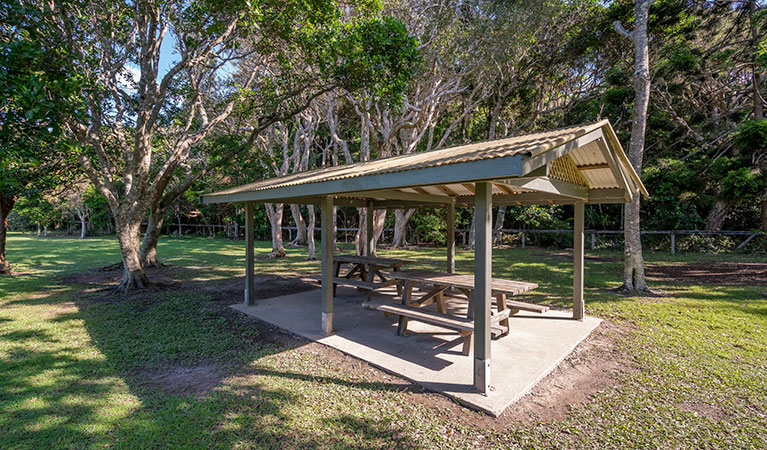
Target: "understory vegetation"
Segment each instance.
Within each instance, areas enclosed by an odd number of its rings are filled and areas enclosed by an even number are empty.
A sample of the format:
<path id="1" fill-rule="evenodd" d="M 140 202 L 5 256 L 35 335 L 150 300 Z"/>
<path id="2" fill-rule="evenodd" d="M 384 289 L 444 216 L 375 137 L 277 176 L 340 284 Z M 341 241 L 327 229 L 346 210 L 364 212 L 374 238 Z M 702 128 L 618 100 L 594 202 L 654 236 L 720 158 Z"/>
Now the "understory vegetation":
<path id="1" fill-rule="evenodd" d="M 241 301 L 244 250 L 241 243 L 220 239 L 160 239 L 159 248 L 167 265 L 153 279 L 172 272 L 174 281 L 134 294 L 111 294 L 120 277 L 117 269 L 112 287 L 106 287 L 98 269 L 121 260 L 115 239 L 38 238 L 11 233 L 8 255 L 16 261 L 16 274 L 0 279 L 0 448 L 269 448 L 484 448 L 616 448 L 764 448 L 767 444 L 767 284 L 764 276 L 767 258 L 726 255 L 647 253 L 648 276 L 656 297 L 622 297 L 612 289 L 620 285 L 622 266 L 619 252 L 587 252 L 585 285 L 587 310 L 621 332 L 613 336 L 625 367 L 583 404 L 573 406 L 563 418 L 519 421 L 508 415 L 495 420 L 465 409 L 436 394 L 424 393 L 355 359 L 290 336 L 231 311 L 227 305 Z M 568 308 L 571 287 L 571 255 L 529 248 L 494 251 L 494 275 L 540 283 L 524 300 Z M 257 275 L 272 276 L 278 287 L 301 283 L 293 277 L 319 272 L 319 263 L 306 260 L 306 248 L 286 248 L 286 258 L 256 260 Z M 416 260 L 414 267 L 444 268 L 444 248 L 380 252 Z M 458 271 L 471 272 L 473 253 L 460 251 L 457 260 Z M 256 256 L 268 255 L 272 244 L 259 241 Z"/>

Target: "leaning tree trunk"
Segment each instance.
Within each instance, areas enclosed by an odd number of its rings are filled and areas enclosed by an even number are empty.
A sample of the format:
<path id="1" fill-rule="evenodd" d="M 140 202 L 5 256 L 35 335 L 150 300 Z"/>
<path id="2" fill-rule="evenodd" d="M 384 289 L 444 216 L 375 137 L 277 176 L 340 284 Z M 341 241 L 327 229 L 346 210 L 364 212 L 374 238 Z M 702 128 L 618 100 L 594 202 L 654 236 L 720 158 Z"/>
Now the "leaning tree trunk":
<path id="1" fill-rule="evenodd" d="M 708 230 L 720 230 L 722 227 L 730 211 L 730 206 L 721 200 L 717 200 L 709 212 L 706 218 L 705 229 Z"/>
<path id="2" fill-rule="evenodd" d="M 300 205 L 296 204 L 292 204 L 290 207 L 292 216 L 296 225 L 297 231 L 295 239 L 288 245 L 295 246 L 300 246 L 307 245 L 307 228 L 306 223 L 301 213 L 300 209 Z"/>
<path id="3" fill-rule="evenodd" d="M 161 210 L 151 211 L 147 220 L 147 228 L 142 241 L 141 246 L 140 255 L 142 263 L 145 268 L 152 267 L 158 267 L 161 265 L 157 258 L 157 247 L 165 215 L 166 210 Z"/>
<path id="4" fill-rule="evenodd" d="M 0 197 L 0 274 L 9 274 L 11 270 L 11 266 L 6 259 L 7 221 L 8 217 L 17 200 L 17 196 L 10 196 L 6 197 Z"/>
<path id="5" fill-rule="evenodd" d="M 649 10 L 654 0 L 636 0 L 634 30 L 629 33 L 617 21 L 614 25 L 619 33 L 633 42 L 635 53 L 635 64 L 634 79 L 635 101 L 632 117 L 631 135 L 628 156 L 631 163 L 636 172 L 641 175 L 642 162 L 645 140 L 647 115 L 651 83 L 649 68 L 648 24 L 649 16 Z M 621 290 L 628 293 L 641 293 L 649 291 L 645 278 L 640 229 L 640 193 L 636 191 L 634 201 L 626 205 L 626 212 L 624 220 L 624 282 Z"/>
<path id="6" fill-rule="evenodd" d="M 407 236 L 406 238 L 407 223 L 415 211 L 415 209 L 402 210 L 398 209 L 395 212 L 395 218 L 393 242 L 391 246 L 392 249 L 401 248 L 407 245 Z"/>
<path id="7" fill-rule="evenodd" d="M 117 222 L 117 236 L 123 260 L 123 277 L 118 290 L 125 291 L 136 289 L 146 288 L 149 284 L 144 267 L 141 261 L 140 252 L 141 243 L 140 234 L 140 217 L 137 221 L 118 217 Z"/>

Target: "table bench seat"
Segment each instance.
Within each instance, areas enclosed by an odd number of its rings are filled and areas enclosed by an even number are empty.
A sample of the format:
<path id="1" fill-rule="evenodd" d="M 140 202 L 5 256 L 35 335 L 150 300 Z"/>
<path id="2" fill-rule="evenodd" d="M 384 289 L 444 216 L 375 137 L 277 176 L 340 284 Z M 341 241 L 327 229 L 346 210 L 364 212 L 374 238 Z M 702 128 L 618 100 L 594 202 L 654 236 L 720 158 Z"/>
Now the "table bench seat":
<path id="1" fill-rule="evenodd" d="M 467 356 L 469 355 L 472 347 L 473 334 L 474 330 L 474 321 L 471 319 L 444 315 L 440 313 L 423 309 L 387 303 L 373 302 L 367 302 L 363 305 L 368 308 L 426 323 L 458 331 L 464 339 L 462 353 Z M 494 334 L 499 335 L 505 334 L 508 331 L 506 326 L 499 325 L 500 322 L 509 318 L 511 310 L 507 309 L 499 312 L 494 312 L 491 316 L 491 325 L 496 329 Z M 400 330 L 400 334 L 404 334 L 404 331 Z"/>

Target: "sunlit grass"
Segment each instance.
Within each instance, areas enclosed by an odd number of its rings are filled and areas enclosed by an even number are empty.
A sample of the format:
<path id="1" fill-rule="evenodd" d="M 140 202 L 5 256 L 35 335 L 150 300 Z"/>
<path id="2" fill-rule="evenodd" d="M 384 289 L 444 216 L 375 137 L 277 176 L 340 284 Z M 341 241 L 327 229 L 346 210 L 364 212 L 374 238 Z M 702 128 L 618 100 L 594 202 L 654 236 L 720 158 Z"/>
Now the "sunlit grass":
<path id="1" fill-rule="evenodd" d="M 89 303 L 78 297 L 77 287 L 63 283 L 60 277 L 119 262 L 119 250 L 113 238 L 49 239 L 11 234 L 8 255 L 17 275 L 0 278 L 0 448 L 131 448 L 197 447 L 202 448 L 335 447 L 360 448 L 499 447 L 764 448 L 767 422 L 767 286 L 728 286 L 657 281 L 652 286 L 666 296 L 647 298 L 625 298 L 614 293 L 622 274 L 619 252 L 587 252 L 602 259 L 586 261 L 587 313 L 625 324 L 630 331 L 620 346 L 639 368 L 562 421 L 538 425 L 511 424 L 501 431 L 479 427 L 464 418 L 437 413 L 389 384 L 369 379 L 302 348 L 284 351 L 246 322 L 227 318 L 205 293 L 184 291 L 149 292 L 130 301 Z M 494 276 L 539 282 L 526 299 L 568 308 L 572 279 L 571 262 L 566 252 L 534 249 L 502 249 L 494 252 Z M 244 243 L 220 239 L 161 239 L 159 254 L 165 264 L 195 268 L 181 274 L 196 282 L 212 282 L 244 274 Z M 203 364 L 222 368 L 214 388 L 201 396 L 171 393 L 140 381 L 144 375 L 172 367 L 195 367 Z M 293 276 L 319 272 L 319 262 L 306 260 L 306 248 L 287 248 L 288 258 L 278 260 L 258 259 L 256 273 Z M 647 253 L 649 263 L 748 261 L 765 260 L 738 255 L 676 255 Z M 444 269 L 444 249 L 428 248 L 415 251 L 380 251 L 384 254 L 415 260 L 413 267 Z M 721 410 L 721 417 L 704 417 L 679 407 L 686 401 L 713 406 Z M 461 273 L 473 271 L 472 252 L 458 251 L 457 268 Z M 255 254 L 263 257 L 271 250 L 269 243 L 259 242 Z"/>

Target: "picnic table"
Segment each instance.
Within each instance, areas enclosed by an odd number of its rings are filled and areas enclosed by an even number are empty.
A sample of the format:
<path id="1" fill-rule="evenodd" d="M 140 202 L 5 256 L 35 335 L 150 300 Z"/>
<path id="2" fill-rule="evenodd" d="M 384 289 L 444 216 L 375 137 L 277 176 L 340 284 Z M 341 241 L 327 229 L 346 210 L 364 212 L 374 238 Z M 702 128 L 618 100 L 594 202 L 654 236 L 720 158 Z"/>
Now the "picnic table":
<path id="1" fill-rule="evenodd" d="M 398 272 L 403 265 L 412 263 L 413 261 L 402 259 L 354 255 L 342 255 L 334 255 L 334 279 L 333 292 L 335 296 L 337 285 L 343 285 L 355 287 L 361 290 L 368 291 L 367 300 L 369 301 L 374 290 L 391 285 L 398 285 L 398 293 L 399 287 L 397 280 L 392 278 L 391 274 Z M 346 265 L 350 265 L 345 274 L 341 275 L 341 268 Z M 391 272 L 386 273 L 382 271 L 391 269 Z"/>
<path id="2" fill-rule="evenodd" d="M 474 326 L 473 316 L 474 276 L 423 270 L 404 270 L 390 273 L 390 278 L 402 283 L 400 294 L 402 298 L 400 305 L 381 303 L 369 304 L 368 307 L 382 311 L 387 314 L 399 314 L 398 335 L 404 335 L 407 330 L 408 318 L 458 331 L 464 339 L 463 354 L 468 355 L 472 346 Z M 536 283 L 516 281 L 493 278 L 491 284 L 491 294 L 494 299 L 496 310 L 491 312 L 491 325 L 495 336 L 499 337 L 509 333 L 509 316 L 524 311 L 543 313 L 548 311 L 549 307 L 533 304 L 508 300 L 507 296 L 517 295 L 539 287 Z M 445 296 L 460 297 L 451 293 L 451 289 L 457 290 L 469 304 L 466 318 L 447 314 Z M 416 299 L 413 295 L 413 287 L 416 285 L 428 286 L 428 292 Z M 421 309 L 435 302 L 437 306 L 437 312 Z"/>

